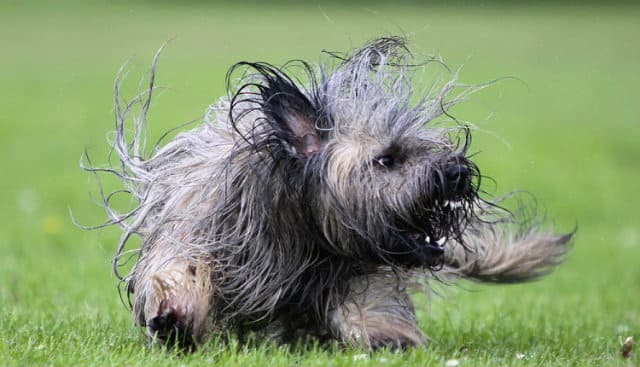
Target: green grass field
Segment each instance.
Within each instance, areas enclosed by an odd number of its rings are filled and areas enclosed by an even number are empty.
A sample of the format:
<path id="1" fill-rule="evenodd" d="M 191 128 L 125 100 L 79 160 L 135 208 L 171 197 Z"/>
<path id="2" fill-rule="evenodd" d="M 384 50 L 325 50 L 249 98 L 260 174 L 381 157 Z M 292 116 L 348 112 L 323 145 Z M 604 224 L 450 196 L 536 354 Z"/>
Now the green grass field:
<path id="1" fill-rule="evenodd" d="M 640 338 L 640 200 L 640 6 L 515 6 L 498 4 L 441 6 L 365 4 L 342 5 L 317 1 L 308 5 L 246 6 L 212 5 L 200 0 L 173 5 L 168 2 L 110 2 L 58 3 L 3 1 L 0 5 L 0 204 L 0 365 L 81 365 L 358 366 L 444 366 L 447 360 L 458 359 L 460 366 L 638 365 L 640 351 L 625 362 L 619 354 L 621 340 L 630 335 Z M 129 313 L 118 297 L 110 263 L 118 233 L 116 229 L 84 232 L 70 222 L 69 207 L 84 225 L 103 222 L 105 213 L 90 201 L 89 192 L 95 192 L 95 182 L 77 166 L 86 146 L 98 163 L 106 163 L 106 135 L 113 127 L 112 86 L 117 69 L 130 58 L 129 88 L 133 91 L 146 70 L 152 54 L 164 42 L 172 38 L 158 69 L 159 84 L 169 87 L 156 97 L 149 123 L 154 134 L 202 115 L 207 105 L 224 93 L 225 69 L 238 60 L 263 60 L 278 64 L 293 58 L 316 60 L 321 50 L 348 50 L 371 38 L 390 33 L 409 33 L 417 53 L 439 53 L 454 69 L 463 65 L 459 80 L 475 83 L 511 75 L 521 80 L 505 80 L 480 93 L 455 111 L 458 118 L 476 123 L 474 145 L 482 171 L 498 181 L 486 188 L 496 194 L 519 188 L 533 192 L 561 231 L 579 227 L 572 253 L 564 266 L 542 281 L 523 285 L 495 287 L 465 283 L 428 302 L 418 296 L 420 325 L 433 340 L 429 347 L 400 353 L 378 352 L 367 356 L 356 350 L 326 350 L 311 346 L 290 348 L 265 345 L 250 347 L 213 341 L 194 354 L 184 356 L 146 345 L 140 331 L 132 326 Z"/>

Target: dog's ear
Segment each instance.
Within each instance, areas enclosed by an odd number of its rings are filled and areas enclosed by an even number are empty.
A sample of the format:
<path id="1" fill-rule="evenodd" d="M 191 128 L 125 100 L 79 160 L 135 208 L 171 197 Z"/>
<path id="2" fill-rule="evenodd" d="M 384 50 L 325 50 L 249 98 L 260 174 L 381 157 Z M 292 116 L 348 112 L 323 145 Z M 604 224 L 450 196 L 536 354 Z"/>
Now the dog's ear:
<path id="1" fill-rule="evenodd" d="M 235 65 L 233 69 L 243 66 L 256 71 L 257 80 L 255 79 L 241 87 L 238 93 L 252 96 L 244 99 L 259 104 L 268 124 L 271 128 L 270 134 L 284 144 L 287 150 L 298 156 L 308 157 L 318 152 L 321 148 L 321 140 L 316 126 L 318 113 L 316 108 L 310 99 L 310 93 L 298 86 L 296 82 L 281 69 L 265 63 L 256 63 L 242 62 Z M 306 63 L 301 64 L 311 80 L 312 90 L 315 84 L 312 71 Z M 251 89 L 256 88 L 258 93 L 250 92 L 246 88 Z"/>
<path id="2" fill-rule="evenodd" d="M 276 79 L 269 82 L 268 86 L 262 89 L 263 99 L 263 111 L 272 124 L 277 136 L 294 148 L 296 153 L 301 154 L 307 157 L 320 151 L 320 140 L 316 126 L 316 111 L 309 99 L 297 86 L 286 79 Z"/>

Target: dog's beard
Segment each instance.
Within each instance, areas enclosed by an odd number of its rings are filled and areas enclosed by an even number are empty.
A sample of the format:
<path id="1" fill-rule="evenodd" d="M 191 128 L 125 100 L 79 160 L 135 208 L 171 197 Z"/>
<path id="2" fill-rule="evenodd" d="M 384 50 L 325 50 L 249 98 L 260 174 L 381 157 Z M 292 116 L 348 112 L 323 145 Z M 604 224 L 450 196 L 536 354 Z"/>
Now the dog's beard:
<path id="1" fill-rule="evenodd" d="M 391 262 L 406 266 L 418 266 L 436 268 L 442 265 L 446 244 L 451 241 L 462 243 L 462 235 L 473 213 L 473 201 L 470 197 L 456 200 L 436 201 L 427 209 L 409 223 L 400 222 L 392 232 L 392 238 L 385 253 L 391 260 Z"/>
<path id="2" fill-rule="evenodd" d="M 420 266 L 434 268 L 441 266 L 444 259 L 445 247 L 448 242 L 454 241 L 464 246 L 462 235 L 474 215 L 474 204 L 478 201 L 479 172 L 476 166 L 471 162 L 460 157 L 457 164 L 452 167 L 464 174 L 456 174 L 455 179 L 448 180 L 431 181 L 441 183 L 430 188 L 429 194 L 417 199 L 418 205 L 412 205 L 411 215 L 397 221 L 394 233 L 395 241 L 391 242 L 390 252 L 394 260 L 405 266 Z M 442 178 L 442 173 L 438 172 L 437 176 Z"/>

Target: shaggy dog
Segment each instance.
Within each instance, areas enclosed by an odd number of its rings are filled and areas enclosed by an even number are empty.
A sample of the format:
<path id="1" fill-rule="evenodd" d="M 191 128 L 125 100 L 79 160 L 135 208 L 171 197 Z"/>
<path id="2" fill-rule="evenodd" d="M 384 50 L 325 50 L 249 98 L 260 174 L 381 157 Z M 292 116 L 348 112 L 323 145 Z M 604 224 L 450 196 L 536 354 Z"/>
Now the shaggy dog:
<path id="1" fill-rule="evenodd" d="M 145 157 L 145 122 L 154 87 L 155 57 L 148 89 L 128 104 L 122 104 L 116 82 L 116 133 L 112 146 L 119 158 L 118 164 L 106 169 L 86 169 L 117 174 L 137 205 L 125 214 L 114 209 L 109 194 L 103 198 L 111 222 L 123 228 L 113 268 L 127 286 L 136 323 L 146 329 L 150 338 L 192 349 L 213 333 L 254 330 L 281 342 L 309 334 L 364 348 L 420 346 L 427 340 L 418 327 L 408 289 L 418 279 L 460 277 L 495 283 L 527 281 L 545 274 L 561 261 L 571 235 L 556 235 L 497 206 L 498 201 L 480 198 L 480 171 L 470 158 L 470 128 L 459 123 L 446 127 L 440 119 L 473 89 L 452 81 L 422 96 L 413 95 L 412 76 L 424 63 L 415 62 L 402 37 L 380 38 L 349 54 L 329 54 L 317 67 L 298 60 L 279 68 L 262 62 L 240 62 L 231 68 L 227 77 L 230 95 L 209 108 L 202 125 L 178 135 Z M 132 236 L 140 236 L 143 245 L 135 253 L 137 261 L 126 277 L 117 272 L 125 256 L 125 245 Z M 127 128 L 133 106 L 142 106 L 131 128 Z"/>

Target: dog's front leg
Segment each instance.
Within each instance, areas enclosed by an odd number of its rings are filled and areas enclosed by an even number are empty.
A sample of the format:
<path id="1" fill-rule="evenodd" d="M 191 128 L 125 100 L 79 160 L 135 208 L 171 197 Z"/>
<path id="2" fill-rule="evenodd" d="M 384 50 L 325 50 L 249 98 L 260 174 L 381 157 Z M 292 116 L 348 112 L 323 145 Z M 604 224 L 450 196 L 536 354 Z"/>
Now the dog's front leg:
<path id="1" fill-rule="evenodd" d="M 149 337 L 170 345 L 176 345 L 183 348 L 192 349 L 205 338 L 209 330 L 209 315 L 212 299 L 212 290 L 209 266 L 205 263 L 176 257 L 167 259 L 156 259 L 144 258 L 138 263 L 134 273 L 134 313 L 139 324 L 146 326 Z M 152 252 L 151 256 L 158 255 Z"/>
<path id="2" fill-rule="evenodd" d="M 355 277 L 349 281 L 348 292 L 342 304 L 330 311 L 329 318 L 330 328 L 336 338 L 344 343 L 361 347 L 370 350 L 388 347 L 395 349 L 424 345 L 428 341 L 417 326 L 413 304 L 406 291 L 405 281 L 400 277 L 390 272 L 384 272 Z"/>

